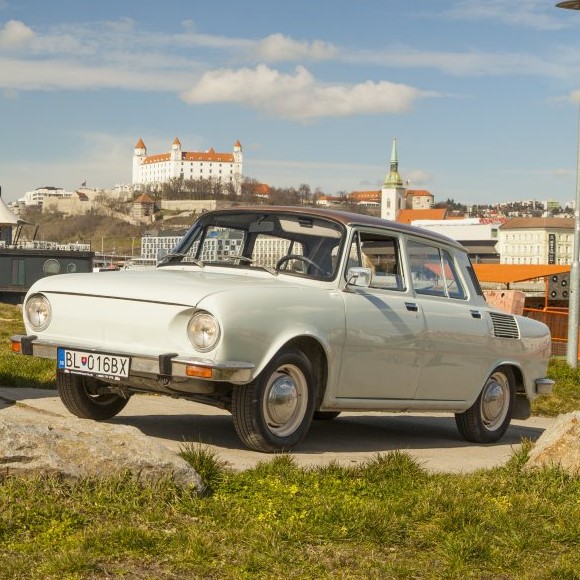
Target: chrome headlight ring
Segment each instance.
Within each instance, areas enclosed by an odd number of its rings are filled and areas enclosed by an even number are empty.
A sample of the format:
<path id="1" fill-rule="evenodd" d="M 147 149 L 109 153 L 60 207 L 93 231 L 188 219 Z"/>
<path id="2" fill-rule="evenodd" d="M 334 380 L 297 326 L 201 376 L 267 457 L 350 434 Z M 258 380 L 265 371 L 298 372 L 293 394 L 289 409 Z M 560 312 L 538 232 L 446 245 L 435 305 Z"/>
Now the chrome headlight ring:
<path id="1" fill-rule="evenodd" d="M 220 327 L 215 317 L 205 311 L 197 311 L 191 318 L 187 327 L 187 334 L 190 341 L 196 350 L 203 352 L 211 351 L 218 343 L 220 336 Z"/>
<path id="2" fill-rule="evenodd" d="M 32 329 L 37 332 L 45 330 L 50 324 L 52 315 L 51 306 L 49 300 L 42 294 L 33 294 L 27 299 L 25 306 L 25 315 L 28 322 Z"/>

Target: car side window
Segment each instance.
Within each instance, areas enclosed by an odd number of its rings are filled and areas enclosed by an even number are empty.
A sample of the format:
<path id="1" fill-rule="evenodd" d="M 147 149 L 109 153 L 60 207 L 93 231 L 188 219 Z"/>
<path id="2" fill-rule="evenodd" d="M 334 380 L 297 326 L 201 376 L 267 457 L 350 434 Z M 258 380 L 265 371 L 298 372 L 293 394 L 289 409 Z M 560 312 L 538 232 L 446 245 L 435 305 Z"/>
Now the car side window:
<path id="1" fill-rule="evenodd" d="M 398 238 L 370 232 L 358 232 L 353 238 L 349 254 L 347 268 L 354 266 L 366 267 L 372 270 L 371 288 L 376 288 L 401 291 L 407 290 L 401 265 L 400 246 Z"/>
<path id="2" fill-rule="evenodd" d="M 409 262 L 412 275 L 413 285 L 417 294 L 462 299 L 466 299 L 466 292 L 459 276 L 453 259 L 449 251 L 414 240 L 409 240 L 407 246 Z"/>

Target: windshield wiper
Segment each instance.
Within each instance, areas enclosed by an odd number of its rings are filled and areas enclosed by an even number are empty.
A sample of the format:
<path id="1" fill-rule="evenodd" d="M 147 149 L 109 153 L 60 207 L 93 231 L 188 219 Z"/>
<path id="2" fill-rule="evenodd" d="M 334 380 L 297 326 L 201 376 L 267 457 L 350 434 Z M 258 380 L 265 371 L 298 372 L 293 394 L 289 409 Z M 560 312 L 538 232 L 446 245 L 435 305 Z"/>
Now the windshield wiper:
<path id="1" fill-rule="evenodd" d="M 254 259 L 243 256 L 230 256 L 230 259 L 218 262 L 215 264 L 233 264 L 237 265 L 241 261 L 246 263 L 250 265 L 254 268 L 258 268 L 264 270 L 273 275 L 276 276 L 278 275 L 278 271 L 273 268 L 260 264 L 254 264 Z"/>
<path id="2" fill-rule="evenodd" d="M 162 265 L 170 259 L 175 258 L 182 258 L 187 257 L 188 259 L 186 263 L 192 263 L 197 266 L 201 268 L 205 266 L 204 262 L 195 258 L 194 258 L 187 253 L 168 253 L 159 260 L 158 266 Z M 185 262 L 180 262 L 183 263 Z"/>

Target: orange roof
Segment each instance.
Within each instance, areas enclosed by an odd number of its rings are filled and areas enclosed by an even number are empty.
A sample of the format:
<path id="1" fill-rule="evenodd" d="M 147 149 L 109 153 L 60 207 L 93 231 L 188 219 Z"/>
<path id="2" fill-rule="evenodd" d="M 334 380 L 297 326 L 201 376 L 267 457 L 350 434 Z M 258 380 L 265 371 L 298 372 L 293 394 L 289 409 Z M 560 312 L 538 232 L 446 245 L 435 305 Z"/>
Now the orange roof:
<path id="1" fill-rule="evenodd" d="M 422 196 L 435 197 L 429 191 L 425 190 L 419 190 L 407 189 L 405 195 L 408 196 Z"/>
<path id="2" fill-rule="evenodd" d="M 271 190 L 269 185 L 264 183 L 257 183 L 252 185 L 252 192 L 256 195 L 261 195 L 265 196 L 270 195 L 271 191 Z"/>
<path id="3" fill-rule="evenodd" d="M 144 149 L 146 148 L 144 143 L 141 137 L 135 146 L 136 149 Z"/>
<path id="4" fill-rule="evenodd" d="M 445 207 L 440 209 L 414 209 L 416 210 L 408 209 L 402 210 L 397 217 L 396 221 L 400 223 L 410 224 L 414 220 L 442 220 L 446 218 L 446 211 Z"/>
<path id="5" fill-rule="evenodd" d="M 357 200 L 380 200 L 381 196 L 381 190 L 371 190 L 369 191 L 354 191 L 349 194 L 350 199 Z"/>
<path id="6" fill-rule="evenodd" d="M 234 145 L 234 147 L 238 147 L 240 148 L 242 147 L 240 142 L 238 139 Z"/>
<path id="7" fill-rule="evenodd" d="M 146 194 L 141 194 L 139 197 L 134 200 L 134 203 L 149 204 L 153 204 L 155 203 L 153 199 L 149 196 Z"/>
<path id="8" fill-rule="evenodd" d="M 474 269 L 480 282 L 494 282 L 508 284 L 508 283 L 517 282 L 548 276 L 555 274 L 565 273 L 570 271 L 570 265 L 529 265 L 521 264 L 517 265 L 511 264 L 473 264 Z"/>
<path id="9" fill-rule="evenodd" d="M 548 218 L 513 218 L 501 226 L 502 231 L 514 229 L 532 228 L 535 229 L 574 229 L 574 218 L 558 218 L 550 217 Z"/>
<path id="10" fill-rule="evenodd" d="M 156 163 L 164 161 L 169 161 L 170 159 L 170 155 L 169 153 L 165 153 L 163 154 L 159 154 L 147 156 L 143 161 L 143 165 L 144 164 Z"/>
<path id="11" fill-rule="evenodd" d="M 231 163 L 234 162 L 234 158 L 233 154 L 229 153 L 216 153 L 213 148 L 209 151 L 204 153 L 202 152 L 188 152 L 184 153 L 183 159 L 190 161 L 200 161 L 223 162 L 227 162 Z"/>
<path id="12" fill-rule="evenodd" d="M 173 140 L 173 145 L 176 145 L 181 146 L 180 139 L 179 141 L 178 137 L 175 137 L 174 142 Z"/>

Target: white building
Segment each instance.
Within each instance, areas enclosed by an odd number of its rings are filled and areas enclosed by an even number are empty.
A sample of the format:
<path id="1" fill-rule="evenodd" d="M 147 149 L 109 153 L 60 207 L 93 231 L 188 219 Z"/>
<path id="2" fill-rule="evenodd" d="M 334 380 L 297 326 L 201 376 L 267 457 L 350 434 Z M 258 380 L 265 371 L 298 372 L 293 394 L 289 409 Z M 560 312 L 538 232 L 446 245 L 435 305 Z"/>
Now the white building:
<path id="1" fill-rule="evenodd" d="M 208 179 L 221 182 L 225 186 L 232 185 L 237 195 L 241 194 L 241 187 L 243 176 L 243 161 L 242 146 L 238 140 L 234 145 L 232 153 L 218 153 L 212 148 L 205 152 L 191 152 L 183 151 L 179 140 L 176 136 L 169 153 L 148 155 L 146 146 L 141 138 L 135 146 L 133 157 L 133 171 L 132 182 L 134 186 L 147 184 L 156 185 L 168 182 L 173 179 L 195 180 L 200 179 Z"/>
<path id="2" fill-rule="evenodd" d="M 507 220 L 494 220 L 483 218 L 466 218 L 464 219 L 430 220 L 415 220 L 411 221 L 411 225 L 429 230 L 446 236 L 458 241 L 492 241 L 496 244 L 499 238 L 499 228 Z"/>
<path id="3" fill-rule="evenodd" d="M 154 236 L 146 235 L 141 238 L 141 258 L 149 260 L 156 260 L 161 256 L 172 251 L 182 238 L 184 236 Z"/>
<path id="4" fill-rule="evenodd" d="M 466 247 L 472 260 L 478 263 L 497 263 L 499 259 L 499 230 L 502 224 L 506 222 L 506 218 L 465 218 L 463 219 L 429 220 L 411 220 L 411 225 L 441 234 L 458 241 Z"/>
<path id="5" fill-rule="evenodd" d="M 231 258 L 241 255 L 244 241 L 243 237 L 230 237 L 228 233 L 214 232 L 212 236 L 205 239 L 203 250 L 200 257 L 201 261 L 226 261 Z M 171 253 L 184 236 L 154 236 L 146 235 L 141 238 L 141 255 L 136 261 L 147 262 L 153 265 L 166 254 Z M 290 241 L 266 236 L 257 239 L 253 250 L 253 258 L 256 263 L 274 268 L 281 256 L 287 253 Z M 192 255 L 197 251 L 197 241 L 191 248 Z M 301 254 L 300 248 L 296 248 L 294 253 Z"/>
<path id="6" fill-rule="evenodd" d="M 574 218 L 515 218 L 500 227 L 498 245 L 500 256 L 500 263 L 507 264 L 553 264 L 560 265 L 571 264 L 574 234 Z"/>
<path id="7" fill-rule="evenodd" d="M 63 188 L 47 186 L 47 187 L 38 188 L 33 191 L 28 192 L 21 198 L 18 201 L 28 207 L 33 206 L 42 206 L 45 201 L 65 199 L 69 199 L 73 196 L 74 192 L 65 190 Z"/>
<path id="8" fill-rule="evenodd" d="M 431 209 L 434 204 L 434 196 L 429 191 L 425 190 L 415 190 L 407 189 L 405 193 L 406 203 L 406 208 L 409 209 L 418 210 Z"/>

